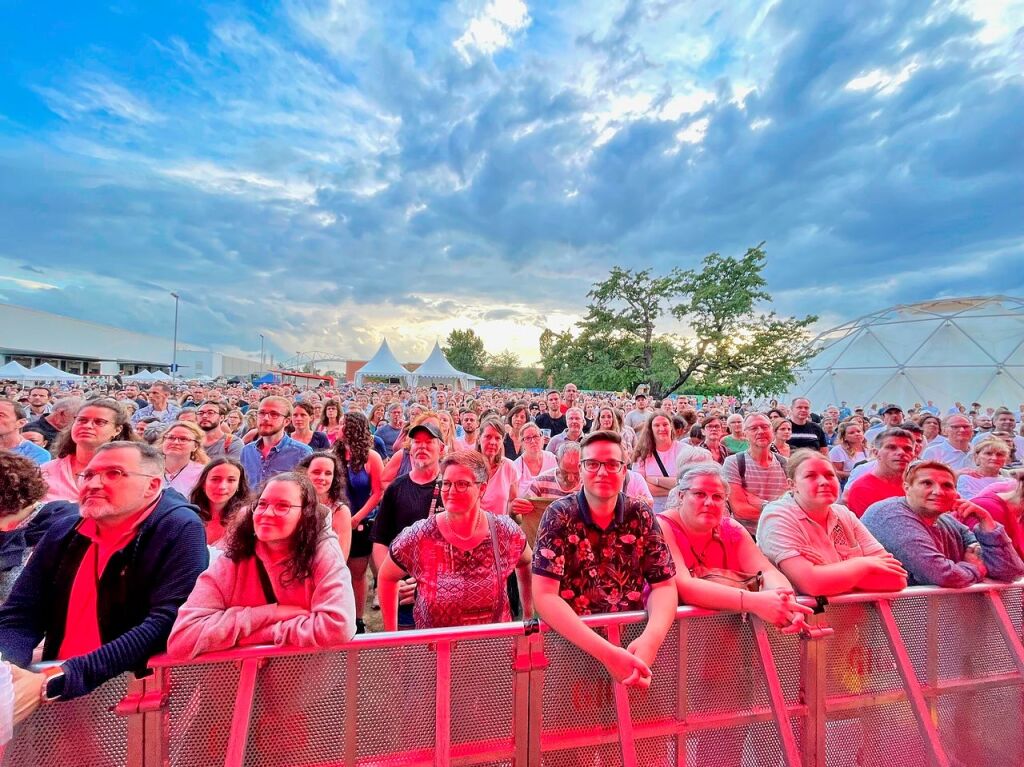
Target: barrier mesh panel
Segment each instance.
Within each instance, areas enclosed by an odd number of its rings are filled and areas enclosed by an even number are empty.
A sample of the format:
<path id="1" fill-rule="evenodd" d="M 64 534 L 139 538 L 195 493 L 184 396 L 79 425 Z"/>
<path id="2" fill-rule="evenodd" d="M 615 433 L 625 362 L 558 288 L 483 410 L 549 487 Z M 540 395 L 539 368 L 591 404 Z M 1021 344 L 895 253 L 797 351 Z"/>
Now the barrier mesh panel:
<path id="1" fill-rule="evenodd" d="M 1000 596 L 1014 626 L 1017 636 L 1024 639 L 1024 627 L 1022 627 L 1022 608 L 1024 608 L 1024 589 L 1017 587 L 1013 587 L 1000 594 Z"/>
<path id="2" fill-rule="evenodd" d="M 656 657 L 652 667 L 652 684 L 646 691 L 635 688 L 629 688 L 629 697 L 634 727 L 640 727 L 646 722 L 672 720 L 676 718 L 679 667 L 679 625 L 677 620 L 669 631 Z M 639 623 L 623 627 L 621 639 L 623 646 L 627 646 L 642 633 L 647 623 Z"/>
<path id="3" fill-rule="evenodd" d="M 831 719 L 826 726 L 826 764 L 830 767 L 890 767 L 901 765 L 926 767 L 929 763 L 916 720 L 909 705 L 905 701 L 870 708 L 839 718 Z"/>
<path id="4" fill-rule="evenodd" d="M 901 598 L 890 602 L 893 615 L 916 674 L 919 683 L 928 683 L 929 626 L 932 616 L 929 605 L 937 610 L 937 603 L 930 598 L 919 597 L 915 598 Z M 936 646 L 940 640 L 936 639 Z"/>
<path id="5" fill-rule="evenodd" d="M 452 748 L 461 756 L 471 754 L 475 749 L 467 744 L 476 743 L 481 748 L 502 750 L 510 757 L 513 749 L 513 707 L 514 673 L 513 668 L 515 637 L 459 642 L 452 648 L 451 731 Z"/>
<path id="6" fill-rule="evenodd" d="M 677 763 L 677 736 L 661 736 L 635 741 L 637 764 L 647 767 L 674 767 Z"/>
<path id="7" fill-rule="evenodd" d="M 767 633 L 778 675 L 780 679 L 785 701 L 791 705 L 800 704 L 801 670 L 800 639 L 796 636 L 783 634 L 773 627 L 767 626 Z"/>
<path id="8" fill-rule="evenodd" d="M 944 748 L 952 763 L 980 767 L 1008 767 L 1024 764 L 1024 746 L 1020 737 L 1022 706 L 1024 706 L 1024 696 L 1019 685 L 989 689 L 977 692 L 965 692 L 941 696 L 936 703 L 937 717 L 936 721 Z"/>
<path id="9" fill-rule="evenodd" d="M 699 713 L 724 710 L 744 711 L 754 707 L 767 707 L 768 701 L 761 666 L 750 625 L 742 621 L 740 616 L 725 614 L 694 619 L 690 622 L 687 640 L 688 663 L 687 674 L 688 713 Z"/>
<path id="10" fill-rule="evenodd" d="M 616 723 L 613 699 L 613 683 L 603 665 L 556 634 L 547 632 L 544 636 L 544 652 L 549 664 L 544 676 L 542 731 L 547 732 L 553 730 L 568 730 L 577 731 L 612 725 Z"/>
<path id="11" fill-rule="evenodd" d="M 285 767 L 289 765 L 318 764 L 343 761 L 344 752 L 344 725 L 347 715 L 345 653 L 320 653 L 271 659 L 258 675 L 245 762 L 248 767 Z"/>
<path id="12" fill-rule="evenodd" d="M 112 713 L 112 709 L 121 701 L 127 689 L 128 675 L 122 675 L 102 685 L 89 695 L 63 703 L 46 706 L 38 710 L 15 730 L 14 740 L 8 744 L 3 761 L 4 767 L 39 767 L 43 765 L 87 765 L 91 767 L 123 767 L 127 758 L 127 720 Z"/>
<path id="13" fill-rule="evenodd" d="M 620 747 L 618 742 L 595 746 L 586 746 L 578 748 L 544 752 L 541 756 L 541 764 L 545 767 L 621 767 L 622 763 Z M 638 765 L 643 763 L 638 761 Z"/>
<path id="14" fill-rule="evenodd" d="M 761 722 L 736 727 L 700 731 L 689 734 L 686 743 L 686 759 L 684 763 L 689 767 L 774 767 L 783 763 L 782 749 L 775 722 Z M 664 761 L 658 763 L 675 766 L 675 762 Z"/>
<path id="15" fill-rule="evenodd" d="M 831 696 L 860 694 L 904 689 L 885 634 L 881 627 L 877 612 L 869 605 L 855 604 L 834 605 L 828 609 L 829 624 L 835 629 L 835 634 L 822 644 L 826 657 L 827 694 Z"/>
<path id="16" fill-rule="evenodd" d="M 386 755 L 388 763 L 397 764 L 407 763 L 432 752 L 435 740 L 436 653 L 425 644 L 404 647 L 364 650 L 359 653 L 359 664 L 357 715 L 357 753 L 359 757 L 372 757 L 377 760 Z"/>
<path id="17" fill-rule="evenodd" d="M 981 676 L 1014 672 L 1016 667 L 1001 634 L 987 596 L 967 594 L 949 594 L 938 599 L 938 616 L 941 640 L 939 644 L 938 665 L 939 679 L 973 678 Z"/>
<path id="18" fill-rule="evenodd" d="M 169 701 L 169 741 L 168 752 L 171 764 L 175 767 L 204 767 L 224 760 L 230 729 L 239 674 L 238 664 L 222 663 L 180 667 L 169 669 L 170 696 Z"/>

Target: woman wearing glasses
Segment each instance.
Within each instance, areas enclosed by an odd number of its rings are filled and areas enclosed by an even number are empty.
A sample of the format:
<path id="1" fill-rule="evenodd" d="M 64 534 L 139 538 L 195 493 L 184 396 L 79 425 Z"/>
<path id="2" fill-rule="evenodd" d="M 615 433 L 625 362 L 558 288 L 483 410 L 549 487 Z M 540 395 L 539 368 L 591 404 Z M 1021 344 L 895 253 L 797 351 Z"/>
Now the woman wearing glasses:
<path id="1" fill-rule="evenodd" d="M 54 450 L 55 459 L 42 464 L 40 468 L 49 490 L 43 502 L 59 500 L 79 502 L 79 483 L 77 477 L 84 470 L 100 446 L 111 441 L 137 441 L 128 418 L 121 406 L 115 399 L 101 398 L 89 402 L 80 409 L 71 424 L 63 430 L 56 439 Z"/>
<path id="2" fill-rule="evenodd" d="M 348 641 L 355 633 L 354 601 L 349 573 L 335 535 L 325 527 L 316 492 L 307 476 L 284 472 L 267 481 L 253 506 L 245 510 L 238 524 L 228 534 L 224 555 L 216 559 L 198 580 L 186 603 L 180 609 L 168 642 L 168 652 L 174 657 L 185 658 L 238 646 L 262 644 L 296 647 L 329 647 Z"/>
<path id="3" fill-rule="evenodd" d="M 532 554 L 522 529 L 507 515 L 487 513 L 480 506 L 488 481 L 488 463 L 483 454 L 473 451 L 456 451 L 441 460 L 441 494 L 444 511 L 415 523 L 396 537 L 378 575 L 378 586 L 384 629 L 390 631 L 397 630 L 398 582 L 407 576 L 415 577 L 417 584 L 416 599 L 413 609 L 416 628 L 444 627 L 511 621 L 511 611 L 505 583 L 514 570 L 517 574 L 524 615 L 532 614 L 529 568 Z"/>
<path id="4" fill-rule="evenodd" d="M 187 498 L 196 487 L 204 467 L 210 461 L 202 445 L 204 433 L 196 423 L 183 421 L 176 421 L 171 423 L 161 437 L 158 447 L 164 456 L 164 481 L 166 486 L 172 488 Z"/>

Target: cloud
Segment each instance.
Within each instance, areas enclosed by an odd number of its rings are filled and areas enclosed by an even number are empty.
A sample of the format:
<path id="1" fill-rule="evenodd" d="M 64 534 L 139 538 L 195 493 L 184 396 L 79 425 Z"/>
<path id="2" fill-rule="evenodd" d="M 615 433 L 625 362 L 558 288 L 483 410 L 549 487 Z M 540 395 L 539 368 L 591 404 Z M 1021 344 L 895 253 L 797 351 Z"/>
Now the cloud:
<path id="1" fill-rule="evenodd" d="M 695 265 L 711 250 L 735 255 L 766 239 L 769 289 L 780 312 L 845 318 L 889 305 L 955 293 L 1021 292 L 1023 223 L 1019 214 L 1024 163 L 1017 133 L 1024 100 L 1016 38 L 1024 20 L 1019 3 L 890 2 L 817 6 L 794 1 L 682 4 L 658 0 L 601 4 L 468 0 L 448 5 L 291 0 L 258 11 L 223 8 L 176 26 L 141 14 L 122 49 L 101 49 L 83 37 L 80 57 L 41 48 L 16 82 L 6 84 L 15 105 L 0 122 L 0 269 L 9 301 L 166 334 L 170 289 L 182 293 L 182 337 L 197 344 L 256 350 L 263 332 L 278 358 L 314 348 L 364 358 L 386 333 L 401 358 L 413 360 L 455 327 L 475 327 L 493 352 L 507 347 L 531 362 L 542 327 L 568 328 L 585 310 L 586 292 L 613 264 L 658 270 Z M 52 291 L 22 286 L 25 265 Z"/>

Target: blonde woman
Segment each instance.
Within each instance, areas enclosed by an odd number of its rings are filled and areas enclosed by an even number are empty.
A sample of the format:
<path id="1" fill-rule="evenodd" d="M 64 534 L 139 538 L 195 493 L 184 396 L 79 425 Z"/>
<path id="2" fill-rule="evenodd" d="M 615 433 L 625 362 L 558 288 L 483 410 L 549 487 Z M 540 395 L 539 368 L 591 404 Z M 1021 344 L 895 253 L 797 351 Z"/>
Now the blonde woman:
<path id="1" fill-rule="evenodd" d="M 158 447 L 164 457 L 164 481 L 166 486 L 171 488 L 188 498 L 196 486 L 204 467 L 210 461 L 202 446 L 204 433 L 196 423 L 182 421 L 176 421 L 171 423 L 161 436 Z"/>

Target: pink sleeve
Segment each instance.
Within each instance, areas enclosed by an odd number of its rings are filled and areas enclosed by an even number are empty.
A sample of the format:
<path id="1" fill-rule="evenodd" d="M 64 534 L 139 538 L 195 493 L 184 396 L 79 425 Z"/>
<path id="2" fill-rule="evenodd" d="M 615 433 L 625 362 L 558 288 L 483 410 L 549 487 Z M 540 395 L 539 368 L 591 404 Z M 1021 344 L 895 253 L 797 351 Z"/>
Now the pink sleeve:
<path id="1" fill-rule="evenodd" d="M 199 577 L 193 590 L 179 611 L 167 643 L 167 653 L 176 658 L 192 658 L 202 653 L 229 649 L 237 646 L 273 622 L 276 605 L 234 606 L 229 604 L 233 585 L 238 575 L 236 564 L 221 554 Z"/>

